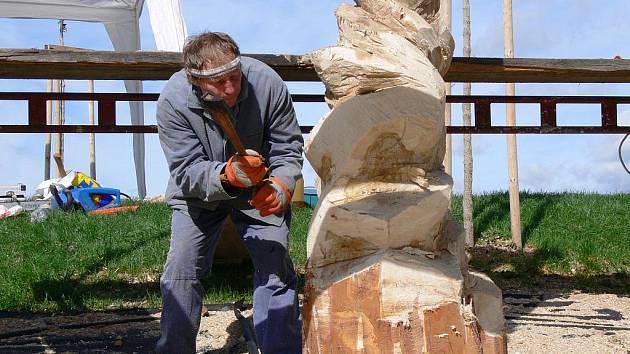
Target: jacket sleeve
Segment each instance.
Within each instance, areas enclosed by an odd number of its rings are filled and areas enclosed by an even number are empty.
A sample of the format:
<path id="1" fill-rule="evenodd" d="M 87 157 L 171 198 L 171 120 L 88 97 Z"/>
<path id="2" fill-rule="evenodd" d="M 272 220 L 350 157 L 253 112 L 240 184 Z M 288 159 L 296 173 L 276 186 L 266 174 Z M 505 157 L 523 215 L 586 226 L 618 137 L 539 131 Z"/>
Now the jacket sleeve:
<path id="1" fill-rule="evenodd" d="M 288 187 L 292 194 L 297 180 L 301 175 L 302 163 L 303 139 L 295 113 L 291 97 L 284 82 L 280 81 L 275 87 L 275 91 L 272 95 L 273 101 L 273 107 L 270 111 L 270 115 L 267 130 L 267 137 L 270 149 L 269 152 L 269 159 L 270 175 L 279 177 Z"/>
<path id="2" fill-rule="evenodd" d="M 181 114 L 177 113 L 169 102 L 165 100 L 159 100 L 157 106 L 156 116 L 160 143 L 165 155 L 172 180 L 181 191 L 184 198 L 194 198 L 209 202 L 230 199 L 236 197 L 227 193 L 220 182 L 219 176 L 225 165 L 224 162 L 210 160 L 199 139 L 187 120 Z"/>

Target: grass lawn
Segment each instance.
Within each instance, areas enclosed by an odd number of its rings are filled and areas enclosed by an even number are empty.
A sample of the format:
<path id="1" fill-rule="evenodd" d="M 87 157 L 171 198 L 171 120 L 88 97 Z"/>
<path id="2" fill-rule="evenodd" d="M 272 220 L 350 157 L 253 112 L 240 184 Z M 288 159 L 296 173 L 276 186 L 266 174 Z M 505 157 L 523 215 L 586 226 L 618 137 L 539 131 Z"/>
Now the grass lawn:
<path id="1" fill-rule="evenodd" d="M 522 237 L 525 245 L 525 253 L 507 252 L 507 247 L 495 247 L 489 251 L 503 250 L 506 254 L 502 255 L 498 252 L 490 252 L 488 259 L 473 259 L 471 264 L 487 272 L 502 273 L 507 276 L 534 274 L 552 274 L 582 278 L 590 278 L 609 275 L 630 275 L 630 194 L 605 195 L 566 193 L 520 193 Z M 497 244 L 496 240 L 511 240 L 509 198 L 507 192 L 475 196 L 473 202 L 475 235 L 480 245 L 489 244 Z M 462 221 L 461 197 L 455 197 L 453 201 L 453 213 L 458 220 Z"/>
<path id="2" fill-rule="evenodd" d="M 170 232 L 170 210 L 162 204 L 144 204 L 134 213 L 103 216 L 93 216 L 80 213 L 55 213 L 44 223 L 30 224 L 28 214 L 0 221 L 0 292 L 0 311 L 28 311 L 67 312 L 127 307 L 160 307 L 159 277 L 168 248 Z M 527 277 L 533 274 L 552 274 L 564 277 L 591 279 L 614 276 L 624 281 L 627 288 L 630 275 L 630 195 L 552 194 L 521 193 L 523 238 L 526 242 L 526 252 L 522 254 L 513 251 L 509 244 L 509 202 L 506 192 L 474 197 L 475 232 L 481 246 L 470 263 L 494 276 L 509 277 Z M 215 265 L 212 274 L 203 281 L 206 291 L 206 303 L 228 302 L 243 297 L 251 299 L 252 266 L 246 265 Z M 312 208 L 295 208 L 292 225 L 290 251 L 298 272 L 302 274 L 305 262 L 306 235 Z M 454 216 L 461 220 L 461 198 L 454 197 Z"/>

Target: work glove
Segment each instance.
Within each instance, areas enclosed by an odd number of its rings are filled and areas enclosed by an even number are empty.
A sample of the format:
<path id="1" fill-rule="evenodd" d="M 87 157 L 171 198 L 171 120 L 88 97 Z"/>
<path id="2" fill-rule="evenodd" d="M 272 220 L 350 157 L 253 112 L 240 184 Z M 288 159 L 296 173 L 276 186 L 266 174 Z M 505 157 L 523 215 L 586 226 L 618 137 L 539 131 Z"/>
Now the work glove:
<path id="1" fill-rule="evenodd" d="M 225 168 L 225 172 L 229 184 L 235 187 L 244 188 L 254 186 L 260 183 L 266 175 L 269 169 L 265 166 L 261 155 L 257 152 L 253 150 L 247 149 L 245 156 L 237 154 L 233 155 L 228 161 Z"/>
<path id="2" fill-rule="evenodd" d="M 267 216 L 273 214 L 280 215 L 291 201 L 291 194 L 285 183 L 277 177 L 272 176 L 266 180 L 262 187 L 259 188 L 252 199 L 250 203 L 253 206 L 259 211 L 261 216 Z"/>

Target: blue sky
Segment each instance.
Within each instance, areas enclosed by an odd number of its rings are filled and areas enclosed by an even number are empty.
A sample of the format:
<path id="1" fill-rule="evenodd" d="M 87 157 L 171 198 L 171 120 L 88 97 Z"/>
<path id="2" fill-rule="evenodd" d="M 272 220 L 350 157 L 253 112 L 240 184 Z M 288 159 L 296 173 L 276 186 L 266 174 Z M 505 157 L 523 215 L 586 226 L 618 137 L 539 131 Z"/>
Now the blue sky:
<path id="1" fill-rule="evenodd" d="M 208 30 L 230 32 L 245 53 L 303 54 L 335 43 L 338 34 L 334 10 L 343 0 L 291 1 L 285 0 L 217 2 L 182 0 L 183 13 L 190 34 Z M 574 58 L 611 58 L 617 55 L 630 59 L 630 23 L 626 20 L 630 12 L 625 0 L 573 0 L 537 1 L 513 0 L 515 57 Z M 630 177 L 622 168 L 617 158 L 617 150 L 621 135 L 519 135 L 518 140 L 520 186 L 522 190 L 557 191 L 630 192 Z M 0 134 L 0 184 L 26 182 L 30 191 L 43 179 L 44 134 L 19 135 Z M 104 185 L 119 188 L 128 194 L 137 195 L 130 135 L 99 134 L 97 138 L 97 180 Z M 508 189 L 505 136 L 478 135 L 473 137 L 474 165 L 474 193 L 480 193 Z M 472 56 L 503 57 L 502 0 L 472 1 Z M 0 48 L 42 48 L 45 44 L 58 43 L 58 26 L 55 20 L 0 19 Z M 627 95 L 630 90 L 629 84 L 517 84 L 517 95 Z M 67 21 L 66 45 L 111 51 L 112 47 L 102 24 Z M 146 170 L 148 196 L 162 194 L 169 174 L 155 134 L 146 136 Z M 87 135 L 69 133 L 66 137 L 66 168 L 89 172 Z M 558 106 L 559 124 L 596 124 L 599 114 L 597 106 Z M 0 124 L 26 124 L 26 102 L 3 101 L 1 105 Z M 301 125 L 313 125 L 328 109 L 324 104 L 298 103 L 296 109 Z M 0 91 L 46 91 L 45 80 L 0 80 Z M 456 191 L 462 191 L 462 137 L 454 134 L 454 178 Z M 456 44 L 455 56 L 462 56 L 461 0 L 453 0 L 453 33 Z M 82 102 L 67 103 L 67 122 L 76 124 L 87 122 L 87 105 Z M 536 124 L 539 109 L 533 105 L 517 105 L 517 122 L 522 125 Z M 155 50 L 146 7 L 141 18 L 142 50 Z M 291 93 L 323 93 L 322 85 L 318 83 L 288 83 Z M 473 94 L 504 94 L 504 86 L 493 84 L 473 84 Z M 121 81 L 96 81 L 96 92 L 125 92 Z M 66 91 L 83 93 L 87 88 L 86 81 L 66 81 Z M 493 121 L 500 124 L 504 119 L 504 105 L 493 105 Z M 155 124 L 155 106 L 149 102 L 145 107 L 145 122 Z M 619 115 L 623 124 L 630 125 L 630 105 L 620 106 Z M 119 124 L 129 122 L 127 104 L 119 104 Z M 164 82 L 148 82 L 144 84 L 144 92 L 159 92 Z M 461 106 L 453 105 L 453 124 L 461 123 Z M 307 163 L 304 172 L 307 185 L 312 185 L 314 173 Z M 462 84 L 454 84 L 452 93 L 460 95 Z M 624 156 L 630 161 L 629 142 L 624 149 Z"/>

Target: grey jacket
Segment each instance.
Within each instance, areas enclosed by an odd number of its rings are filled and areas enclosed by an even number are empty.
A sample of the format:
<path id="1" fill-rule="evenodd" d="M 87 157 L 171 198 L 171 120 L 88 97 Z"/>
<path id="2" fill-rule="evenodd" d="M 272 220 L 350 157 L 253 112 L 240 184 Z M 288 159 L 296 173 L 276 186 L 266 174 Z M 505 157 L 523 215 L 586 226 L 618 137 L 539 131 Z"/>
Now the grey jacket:
<path id="1" fill-rule="evenodd" d="M 184 69 L 171 76 L 157 102 L 157 119 L 159 138 L 171 173 L 166 192 L 166 203 L 173 208 L 193 214 L 206 210 L 214 210 L 222 203 L 226 203 L 240 210 L 247 215 L 270 224 L 279 225 L 282 219 L 274 215 L 263 217 L 247 202 L 251 197 L 251 189 L 239 189 L 232 195 L 221 186 L 219 176 L 227 161 L 235 152 L 234 146 L 228 142 L 221 129 L 213 120 L 212 115 L 204 109 L 199 98 L 199 91 L 188 82 Z M 263 155 L 270 171 L 270 176 L 276 176 L 283 180 L 292 192 L 301 173 L 303 141 L 288 89 L 280 77 L 264 63 L 248 57 L 242 57 L 241 64 L 242 76 L 241 91 L 232 112 L 235 117 L 235 127 L 245 147 L 257 151 Z"/>

